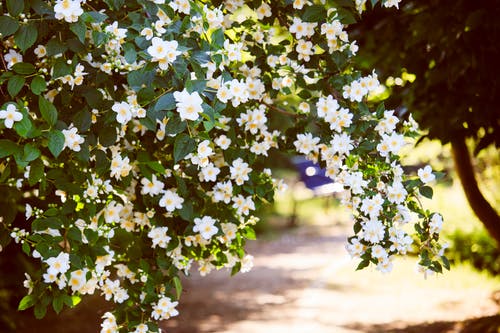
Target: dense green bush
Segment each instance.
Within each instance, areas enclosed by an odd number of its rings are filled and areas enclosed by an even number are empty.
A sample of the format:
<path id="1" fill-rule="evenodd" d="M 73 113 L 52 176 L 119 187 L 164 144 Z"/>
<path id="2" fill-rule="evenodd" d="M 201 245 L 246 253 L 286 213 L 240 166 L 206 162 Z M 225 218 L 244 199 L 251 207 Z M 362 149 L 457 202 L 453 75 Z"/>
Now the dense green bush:
<path id="1" fill-rule="evenodd" d="M 495 242 L 483 228 L 477 228 L 471 231 L 463 231 L 459 229 L 446 236 L 450 241 L 450 247 L 447 252 L 448 257 L 453 263 L 464 262 L 470 263 L 474 267 L 482 271 L 486 271 L 493 275 L 497 275 L 500 274 L 500 249 L 497 247 Z"/>

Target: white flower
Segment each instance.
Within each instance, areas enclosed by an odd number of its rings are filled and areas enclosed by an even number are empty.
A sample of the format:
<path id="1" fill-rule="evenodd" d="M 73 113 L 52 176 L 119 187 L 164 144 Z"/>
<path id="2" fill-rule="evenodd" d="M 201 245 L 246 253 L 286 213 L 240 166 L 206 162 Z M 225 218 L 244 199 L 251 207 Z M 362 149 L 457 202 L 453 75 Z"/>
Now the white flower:
<path id="1" fill-rule="evenodd" d="M 317 144 L 319 143 L 320 139 L 316 137 L 313 137 L 311 133 L 307 133 L 303 134 L 299 134 L 297 135 L 297 139 L 298 140 L 294 141 L 294 145 L 296 148 L 297 152 L 306 155 L 313 151 L 317 151 L 318 150 L 318 146 Z"/>
<path id="2" fill-rule="evenodd" d="M 346 245 L 346 249 L 351 257 L 353 258 L 357 258 L 361 256 L 365 251 L 365 246 L 356 238 L 352 238 Z"/>
<path id="3" fill-rule="evenodd" d="M 124 206 L 120 204 L 115 202 L 116 201 L 111 201 L 106 207 L 104 210 L 104 217 L 106 222 L 108 223 L 119 222 L 120 220 L 120 213 Z"/>
<path id="4" fill-rule="evenodd" d="M 112 159 L 110 169 L 111 169 L 110 176 L 114 177 L 118 180 L 128 175 L 132 169 L 132 166 L 130 165 L 130 161 L 129 157 L 122 158 L 122 156 L 118 154 L 115 154 Z"/>
<path id="5" fill-rule="evenodd" d="M 69 128 L 67 129 L 62 130 L 63 136 L 64 134 L 65 140 L 64 147 L 67 147 L 72 150 L 77 152 L 81 150 L 81 149 L 80 145 L 84 142 L 84 138 L 76 132 L 79 130 L 71 124 Z"/>
<path id="6" fill-rule="evenodd" d="M 174 308 L 178 305 L 178 301 L 172 302 L 169 297 L 164 296 L 159 299 L 157 303 L 153 305 L 153 311 L 150 316 L 156 320 L 162 320 L 167 319 L 174 316 L 176 316 L 180 313 Z"/>
<path id="7" fill-rule="evenodd" d="M 154 249 L 157 245 L 158 246 L 162 248 L 166 248 L 171 239 L 172 238 L 167 235 L 168 227 L 155 227 L 148 232 L 148 237 L 152 239 L 152 246 Z"/>
<path id="8" fill-rule="evenodd" d="M 194 220 L 195 226 L 193 227 L 193 231 L 195 232 L 199 232 L 202 237 L 207 240 L 210 240 L 212 236 L 216 234 L 218 232 L 218 228 L 215 225 L 216 220 L 209 216 L 205 216 L 202 218 L 195 218 Z"/>
<path id="9" fill-rule="evenodd" d="M 377 218 L 382 208 L 382 204 L 383 202 L 381 198 L 379 193 L 371 198 L 367 198 L 363 199 L 361 205 L 360 210 L 364 213 L 368 215 L 372 219 L 373 219 Z"/>
<path id="10" fill-rule="evenodd" d="M 353 194 L 362 194 L 363 192 L 363 188 L 367 186 L 368 182 L 368 181 L 363 179 L 363 173 L 358 171 L 348 175 L 345 180 L 346 185 L 350 187 Z"/>
<path id="11" fill-rule="evenodd" d="M 296 51 L 298 54 L 298 60 L 305 60 L 303 61 L 307 62 L 310 60 L 310 56 L 314 54 L 313 47 L 313 45 L 311 41 L 307 41 L 302 39 L 299 39 L 297 44 L 296 47 Z"/>
<path id="12" fill-rule="evenodd" d="M 350 86 L 350 93 L 349 97 L 351 101 L 361 102 L 364 96 L 368 93 L 368 89 L 361 84 L 361 83 L 357 81 L 353 81 Z"/>
<path id="13" fill-rule="evenodd" d="M 149 328 L 146 324 L 142 323 L 138 325 L 137 325 L 135 330 L 131 333 L 147 333 L 149 332 Z"/>
<path id="14" fill-rule="evenodd" d="M 207 157 L 213 155 L 213 151 L 211 147 L 210 146 L 210 141 L 208 140 L 204 140 L 199 144 L 197 149 L 198 157 L 201 158 Z"/>
<path id="15" fill-rule="evenodd" d="M 332 148 L 335 153 L 348 155 L 351 149 L 352 150 L 353 148 L 352 141 L 349 135 L 345 133 L 341 133 L 343 134 L 335 134 L 330 142 Z"/>
<path id="16" fill-rule="evenodd" d="M 214 166 L 213 163 L 209 163 L 201 169 L 202 181 L 209 182 L 209 181 L 216 182 L 217 180 L 216 176 L 220 173 L 220 169 Z"/>
<path id="17" fill-rule="evenodd" d="M 431 217 L 429 224 L 429 231 L 431 235 L 433 234 L 437 234 L 442 230 L 443 222 L 443 218 L 440 214 L 436 213 L 434 213 Z"/>
<path id="18" fill-rule="evenodd" d="M 224 135 L 220 135 L 218 138 L 214 140 L 215 144 L 219 146 L 222 150 L 224 150 L 228 149 L 230 144 L 231 144 L 231 139 L 227 137 L 227 136 L 223 134 Z"/>
<path id="19" fill-rule="evenodd" d="M 239 196 L 232 198 L 234 203 L 232 207 L 237 209 L 237 213 L 240 215 L 248 215 L 250 210 L 255 210 L 255 206 L 251 196 L 246 197 L 246 198 L 240 194 Z"/>
<path id="20" fill-rule="evenodd" d="M 380 155 L 384 157 L 387 157 L 389 153 L 398 154 L 399 150 L 402 148 L 405 143 L 403 135 L 394 132 L 390 135 L 384 134 L 383 133 L 381 142 L 377 146 L 376 148 Z"/>
<path id="21" fill-rule="evenodd" d="M 152 37 L 152 46 L 148 47 L 147 51 L 152 58 L 152 61 L 157 61 L 160 68 L 164 70 L 168 68 L 169 64 L 173 63 L 181 52 L 177 50 L 178 46 L 178 42 L 174 40 L 175 41 L 165 41 L 158 37 Z"/>
<path id="22" fill-rule="evenodd" d="M 429 165 L 427 165 L 423 168 L 418 169 L 417 173 L 421 181 L 425 184 L 429 183 L 435 180 L 435 176 L 432 172 L 432 167 Z"/>
<path id="23" fill-rule="evenodd" d="M 241 273 L 245 273 L 250 271 L 253 267 L 254 265 L 253 261 L 254 257 L 251 255 L 248 254 L 244 256 L 244 257 L 241 261 Z"/>
<path id="24" fill-rule="evenodd" d="M 132 118 L 131 106 L 126 102 L 115 102 L 113 106 L 112 105 L 112 110 L 117 114 L 116 117 L 117 122 L 124 125 L 128 123 Z"/>
<path id="25" fill-rule="evenodd" d="M 83 270 L 79 269 L 79 270 L 72 271 L 70 276 L 69 285 L 71 288 L 73 292 L 78 292 L 85 286 L 86 282 L 86 274 L 88 270 L 87 269 Z"/>
<path id="26" fill-rule="evenodd" d="M 385 232 L 385 228 L 383 224 L 379 221 L 374 219 L 372 220 L 367 221 L 363 227 L 363 239 L 372 243 L 375 244 L 383 240 Z"/>
<path id="27" fill-rule="evenodd" d="M 4 119 L 4 123 L 5 127 L 10 128 L 14 127 L 13 126 L 14 122 L 23 120 L 23 115 L 20 111 L 19 113 L 15 105 L 11 103 L 7 105 L 6 110 L 0 110 L 0 119 Z"/>
<path id="28" fill-rule="evenodd" d="M 69 254 L 65 252 L 61 252 L 57 257 L 52 257 L 48 258 L 45 262 L 49 265 L 49 267 L 47 271 L 49 274 L 53 274 L 56 275 L 60 273 L 65 273 L 70 267 L 70 263 Z"/>
<path id="29" fill-rule="evenodd" d="M 339 109 L 339 104 L 337 100 L 333 98 L 334 97 L 330 95 L 325 98 L 323 97 L 319 98 L 318 102 L 316 104 L 317 111 L 318 117 L 323 118 L 324 118 L 329 111 L 335 111 Z"/>
<path id="30" fill-rule="evenodd" d="M 227 204 L 231 201 L 233 190 L 232 184 L 230 180 L 225 182 L 220 182 L 216 184 L 213 188 L 213 200 L 216 202 L 220 202 L 222 201 Z"/>
<path id="31" fill-rule="evenodd" d="M 14 64 L 18 63 L 23 62 L 23 58 L 21 54 L 12 49 L 11 48 L 7 54 L 5 54 L 4 59 L 7 63 L 7 69 L 11 69 Z"/>
<path id="32" fill-rule="evenodd" d="M 232 162 L 232 166 L 230 166 L 230 178 L 234 180 L 235 180 L 237 185 L 242 185 L 244 182 L 249 180 L 249 173 L 253 170 L 249 167 L 248 163 L 245 162 L 240 158 L 237 159 Z"/>
<path id="33" fill-rule="evenodd" d="M 60 20 L 64 19 L 65 21 L 70 23 L 78 21 L 78 17 L 83 14 L 83 10 L 81 7 L 81 0 L 57 0 L 55 6 L 54 5 L 55 18 Z"/>
<path id="34" fill-rule="evenodd" d="M 227 241 L 225 242 L 230 241 L 236 238 L 236 233 L 238 229 L 237 225 L 233 223 L 221 223 L 221 228 L 224 234 L 224 240 Z"/>
<path id="35" fill-rule="evenodd" d="M 379 263 L 377 265 L 376 269 L 383 273 L 387 273 L 391 272 L 393 268 L 393 264 L 390 258 L 388 257 L 384 257 L 386 258 L 379 259 Z"/>
<path id="36" fill-rule="evenodd" d="M 147 41 L 148 40 L 151 40 L 153 37 L 153 30 L 150 28 L 145 28 L 141 30 L 140 35 L 145 37 Z"/>
<path id="37" fill-rule="evenodd" d="M 175 192 L 171 190 L 166 190 L 163 195 L 159 202 L 159 207 L 164 207 L 167 211 L 172 212 L 176 209 L 181 209 L 184 201 L 185 200 L 181 197 Z"/>
<path id="38" fill-rule="evenodd" d="M 33 210 L 32 206 L 28 203 L 26 203 L 25 208 L 25 217 L 27 221 L 32 216 Z"/>
<path id="39" fill-rule="evenodd" d="M 380 260 L 386 259 L 388 257 L 388 253 L 387 252 L 382 246 L 377 244 L 378 245 L 374 245 L 371 249 L 371 253 L 372 257 L 376 258 Z"/>
<path id="40" fill-rule="evenodd" d="M 386 0 L 383 5 L 383 6 L 387 8 L 394 7 L 399 8 L 399 2 L 402 0 Z"/>
<path id="41" fill-rule="evenodd" d="M 154 196 L 159 194 L 163 191 L 164 186 L 163 182 L 159 181 L 156 176 L 153 173 L 151 181 L 150 179 L 144 178 L 141 179 L 142 188 L 141 190 L 141 194 L 146 195 Z"/>
<path id="42" fill-rule="evenodd" d="M 188 93 L 186 89 L 174 92 L 174 97 L 176 101 L 177 110 L 179 113 L 181 120 L 196 120 L 199 118 L 199 114 L 203 112 L 202 105 L 203 101 L 198 93 L 199 92 Z"/>
<path id="43" fill-rule="evenodd" d="M 387 189 L 387 197 L 390 202 L 394 203 L 399 204 L 403 203 L 406 198 L 407 194 L 406 190 L 401 182 L 394 182 L 392 186 L 388 186 Z"/>
<path id="44" fill-rule="evenodd" d="M 271 8 L 267 3 L 263 2 L 262 3 L 256 10 L 258 19 L 261 20 L 265 17 L 269 17 L 272 15 Z"/>

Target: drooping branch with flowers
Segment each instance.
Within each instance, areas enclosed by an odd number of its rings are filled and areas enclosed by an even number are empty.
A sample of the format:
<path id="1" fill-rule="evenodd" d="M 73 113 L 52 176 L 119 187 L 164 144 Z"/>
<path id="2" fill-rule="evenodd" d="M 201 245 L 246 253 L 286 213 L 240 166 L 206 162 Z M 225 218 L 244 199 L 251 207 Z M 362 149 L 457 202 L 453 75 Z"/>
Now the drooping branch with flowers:
<path id="1" fill-rule="evenodd" d="M 27 1 L 9 0 L 1 7 L 0 30 L 2 40 L 0 137 L 0 185 L 7 194 L 3 202 L 11 204 L 8 214 L 2 211 L 2 247 L 14 239 L 28 256 L 38 259 L 40 269 L 25 281 L 30 293 L 20 303 L 20 309 L 34 307 L 36 317 L 43 317 L 49 304 L 58 312 L 65 306 L 74 306 L 84 294 L 100 294 L 116 305 L 114 313 L 107 313 L 102 324 L 103 331 L 145 332 L 158 330 L 156 322 L 177 315 L 176 305 L 182 290 L 179 276 L 197 269 L 202 276 L 222 267 L 244 272 L 252 268 L 251 255 L 244 253 L 245 240 L 255 238 L 253 212 L 262 205 L 273 201 L 275 191 L 285 187 L 262 162 L 272 149 L 302 155 L 326 168 L 327 175 L 345 187 L 344 204 L 353 211 L 353 235 L 347 240 L 347 252 L 360 260 L 359 269 L 372 265 L 382 272 L 391 271 L 394 256 L 405 255 L 415 244 L 421 258 L 419 265 L 424 273 L 439 272 L 448 265 L 438 238 L 442 223 L 441 215 L 423 209 L 419 196 L 432 197 L 432 188 L 427 185 L 437 176 L 429 167 L 419 169 L 418 175 L 406 174 L 400 162 L 400 149 L 420 134 L 413 118 L 399 119 L 393 111 L 373 102 L 381 86 L 375 72 L 363 75 L 351 60 L 358 48 L 345 29 L 359 18 L 364 9 L 380 1 L 290 1 L 86 0 Z M 399 1 L 381 1 L 385 7 L 397 7 Z"/>

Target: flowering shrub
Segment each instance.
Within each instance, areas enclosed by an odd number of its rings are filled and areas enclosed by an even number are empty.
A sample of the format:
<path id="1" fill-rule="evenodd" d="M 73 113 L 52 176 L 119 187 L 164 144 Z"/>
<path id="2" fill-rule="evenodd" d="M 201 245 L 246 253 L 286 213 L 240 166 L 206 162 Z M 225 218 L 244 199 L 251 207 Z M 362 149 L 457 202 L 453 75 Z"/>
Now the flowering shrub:
<path id="1" fill-rule="evenodd" d="M 20 304 L 20 310 L 34 306 L 35 315 L 42 318 L 50 304 L 57 313 L 65 306 L 75 306 L 82 295 L 97 293 L 116 304 L 115 311 L 104 316 L 102 331 L 146 332 L 159 330 L 156 322 L 177 315 L 176 305 L 182 290 L 179 276 L 196 267 L 202 276 L 222 267 L 244 272 L 252 268 L 251 256 L 244 253 L 245 239 L 254 239 L 255 210 L 262 204 L 273 201 L 274 192 L 284 186 L 262 163 L 271 149 L 302 154 L 326 168 L 328 176 L 345 185 L 344 203 L 354 211 L 353 235 L 348 240 L 347 249 L 352 256 L 360 259 L 359 269 L 372 264 L 384 272 L 391 271 L 393 256 L 406 254 L 415 239 L 421 259 L 419 265 L 425 273 L 440 272 L 447 263 L 438 241 L 443 218 L 420 206 L 419 196 L 432 197 L 432 189 L 428 185 L 436 176 L 428 166 L 414 175 L 404 174 L 398 151 L 419 133 L 413 118 L 399 119 L 394 112 L 372 102 L 381 87 L 375 72 L 365 76 L 354 68 L 351 59 L 358 49 L 345 30 L 366 6 L 365 1 L 254 1 L 75 0 L 37 1 L 7 0 L 0 21 L 2 40 L 0 138 L 0 184 L 3 194 L 2 247 L 13 238 L 27 255 L 39 259 L 39 270 L 24 282 L 29 291 Z M 382 1 L 386 7 L 397 6 L 399 1 Z M 26 213 L 21 222 L 16 217 L 17 211 Z"/>

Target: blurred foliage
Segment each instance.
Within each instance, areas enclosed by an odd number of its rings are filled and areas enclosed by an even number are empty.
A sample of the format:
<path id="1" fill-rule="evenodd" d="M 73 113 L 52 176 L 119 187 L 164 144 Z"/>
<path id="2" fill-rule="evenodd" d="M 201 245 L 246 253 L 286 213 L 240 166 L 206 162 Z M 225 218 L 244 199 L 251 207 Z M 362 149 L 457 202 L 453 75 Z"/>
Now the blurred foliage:
<path id="1" fill-rule="evenodd" d="M 447 253 L 449 259 L 454 262 L 467 262 L 479 270 L 488 272 L 494 275 L 500 275 L 500 250 L 496 247 L 495 242 L 483 228 L 482 228 L 467 232 L 458 229 L 446 236 L 451 242 L 451 246 Z"/>
<path id="2" fill-rule="evenodd" d="M 366 12 L 361 22 L 356 25 L 353 32 L 360 45 L 358 59 L 366 69 L 377 68 L 378 73 L 384 78 L 390 77 L 387 84 L 392 93 L 386 102 L 387 106 L 394 108 L 402 105 L 410 110 L 422 127 L 429 130 L 429 136 L 441 140 L 444 144 L 455 138 L 474 138 L 477 142 L 475 153 L 493 143 L 497 148 L 500 144 L 500 120 L 498 107 L 499 73 L 497 62 L 500 57 L 500 22 L 498 18 L 500 14 L 500 7 L 497 0 L 474 1 L 462 0 L 429 0 L 425 1 L 405 1 L 398 13 L 377 8 Z"/>

